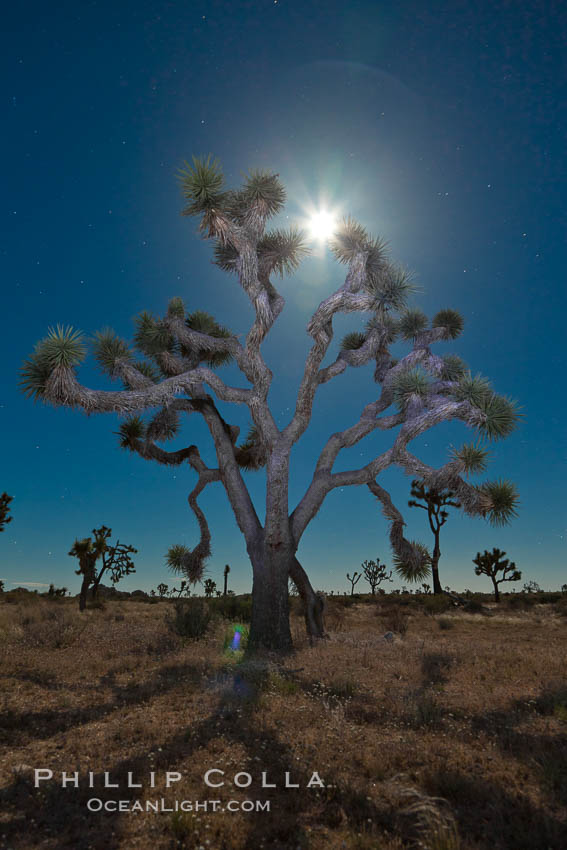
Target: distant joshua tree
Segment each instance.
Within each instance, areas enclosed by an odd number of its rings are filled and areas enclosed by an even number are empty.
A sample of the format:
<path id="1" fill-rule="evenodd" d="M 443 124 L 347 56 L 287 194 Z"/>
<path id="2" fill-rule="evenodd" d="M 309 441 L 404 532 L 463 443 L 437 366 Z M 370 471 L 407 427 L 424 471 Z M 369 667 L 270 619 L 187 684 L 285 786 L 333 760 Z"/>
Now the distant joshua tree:
<path id="1" fill-rule="evenodd" d="M 411 490 L 412 499 L 408 502 L 408 506 L 421 508 L 427 511 L 429 524 L 434 537 L 434 546 L 430 561 L 434 594 L 439 594 L 443 592 L 440 581 L 438 566 L 441 554 L 439 541 L 441 528 L 447 520 L 449 514 L 445 507 L 453 507 L 460 509 L 463 505 L 454 499 L 455 494 L 451 490 L 432 487 L 427 487 L 423 481 L 416 479 L 412 481 Z"/>
<path id="2" fill-rule="evenodd" d="M 48 596 L 52 598 L 56 598 L 65 597 L 69 588 L 64 587 L 58 588 L 53 585 L 55 584 L 50 584 L 48 592 Z"/>
<path id="3" fill-rule="evenodd" d="M 483 554 L 478 553 L 473 562 L 476 566 L 475 571 L 476 575 L 485 575 L 491 578 L 494 588 L 494 596 L 497 603 L 500 601 L 499 584 L 506 582 L 517 581 L 521 579 L 521 572 L 516 569 L 515 563 L 504 558 L 506 553 L 494 547 L 491 553 L 485 550 Z"/>
<path id="4" fill-rule="evenodd" d="M 89 537 L 81 540 L 77 539 L 68 554 L 79 559 L 79 568 L 75 573 L 83 576 L 79 599 L 79 607 L 81 611 L 85 610 L 88 590 L 92 586 L 92 597 L 96 600 L 99 585 L 104 574 L 108 572 L 112 583 L 116 584 L 121 578 L 136 571 L 130 555 L 138 551 L 132 546 L 118 542 L 113 546 L 108 543 L 112 533 L 111 529 L 103 525 L 97 529 L 93 529 L 93 538 Z M 101 567 L 97 571 L 97 563 L 100 559 Z"/>
<path id="5" fill-rule="evenodd" d="M 2 580 L 0 580 L 0 594 L 4 592 L 4 581 Z"/>
<path id="6" fill-rule="evenodd" d="M 372 595 L 375 595 L 376 588 L 384 581 L 392 581 L 392 572 L 387 572 L 386 564 L 381 564 L 379 557 L 375 560 L 366 560 L 361 564 L 366 581 L 370 584 Z"/>
<path id="7" fill-rule="evenodd" d="M 539 584 L 536 581 L 532 580 L 525 583 L 523 587 L 524 592 L 529 593 L 538 593 L 542 590 Z"/>
<path id="8" fill-rule="evenodd" d="M 361 574 L 356 571 L 354 571 L 352 578 L 348 572 L 346 576 L 347 580 L 351 583 L 351 596 L 355 595 L 354 594 L 354 588 L 362 576 L 362 572 Z"/>
<path id="9" fill-rule="evenodd" d="M 180 588 L 178 589 L 174 587 L 171 592 L 172 597 L 176 592 L 179 599 L 187 587 L 187 583 L 184 579 L 180 583 Z"/>
<path id="10" fill-rule="evenodd" d="M 204 583 L 205 597 L 212 597 L 216 590 L 216 583 L 211 579 L 206 579 Z"/>
<path id="11" fill-rule="evenodd" d="M 4 531 L 4 526 L 12 521 L 12 516 L 8 515 L 10 510 L 9 506 L 13 499 L 13 497 L 8 495 L 5 491 L 0 496 L 0 532 Z"/>
<path id="12" fill-rule="evenodd" d="M 230 571 L 230 566 L 226 563 L 224 570 L 224 588 L 223 595 L 225 596 L 227 595 L 228 583 L 228 575 Z"/>
<path id="13" fill-rule="evenodd" d="M 164 583 L 160 583 L 157 587 L 157 590 L 160 598 L 164 598 L 166 595 L 168 591 L 168 585 Z"/>

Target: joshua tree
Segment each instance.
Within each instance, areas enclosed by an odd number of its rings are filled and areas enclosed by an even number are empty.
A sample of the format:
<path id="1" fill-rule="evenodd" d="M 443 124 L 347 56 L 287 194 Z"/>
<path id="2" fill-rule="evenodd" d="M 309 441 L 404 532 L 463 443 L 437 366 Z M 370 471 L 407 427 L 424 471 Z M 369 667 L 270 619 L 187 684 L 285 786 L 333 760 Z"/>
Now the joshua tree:
<path id="1" fill-rule="evenodd" d="M 187 586 L 187 581 L 183 579 L 180 583 L 180 588 L 178 589 L 174 587 L 171 592 L 172 597 L 176 592 L 178 598 L 181 597 L 182 593 L 186 590 Z"/>
<path id="2" fill-rule="evenodd" d="M 228 583 L 228 575 L 230 571 L 230 566 L 226 563 L 224 570 L 224 588 L 223 595 L 225 596 L 227 595 Z"/>
<path id="3" fill-rule="evenodd" d="M 109 571 L 111 581 L 115 584 L 124 576 L 136 572 L 130 554 L 138 552 L 133 546 L 121 544 L 118 540 L 114 546 L 108 543 L 112 533 L 111 529 L 103 525 L 98 529 L 93 529 L 94 538 L 85 538 L 81 540 L 76 540 L 68 555 L 79 558 L 79 568 L 75 573 L 83 576 L 79 599 L 79 607 L 82 612 L 85 608 L 88 590 L 92 586 L 92 598 L 96 599 L 99 585 L 104 574 Z M 101 564 L 97 571 L 97 563 L 100 558 Z"/>
<path id="4" fill-rule="evenodd" d="M 516 569 L 515 563 L 510 561 L 504 557 L 506 553 L 494 547 L 491 553 L 485 550 L 483 554 L 477 553 L 476 558 L 472 560 L 475 565 L 475 575 L 485 575 L 491 578 L 494 588 L 494 597 L 497 604 L 500 600 L 499 583 L 517 581 L 521 579 L 521 572 Z"/>
<path id="5" fill-rule="evenodd" d="M 434 537 L 434 546 L 430 561 L 434 595 L 443 593 L 440 581 L 438 566 L 441 554 L 439 541 L 441 528 L 447 520 L 448 516 L 447 506 L 461 508 L 461 504 L 453 499 L 455 495 L 451 490 L 432 487 L 427 487 L 424 481 L 418 480 L 412 480 L 411 493 L 412 499 L 408 502 L 408 506 L 421 508 L 427 511 L 429 524 Z"/>
<path id="6" fill-rule="evenodd" d="M 205 597 L 212 597 L 216 590 L 216 582 L 211 579 L 206 579 L 204 583 Z"/>
<path id="7" fill-rule="evenodd" d="M 362 576 L 362 574 L 355 571 L 352 577 L 347 573 L 346 575 L 347 579 L 351 584 L 351 596 L 355 595 L 354 594 L 354 588 L 355 586 Z"/>
<path id="8" fill-rule="evenodd" d="M 4 531 L 4 526 L 12 521 L 12 516 L 8 515 L 10 510 L 9 506 L 13 499 L 13 497 L 8 495 L 5 491 L 0 496 L 0 532 Z"/>
<path id="9" fill-rule="evenodd" d="M 160 598 L 164 598 L 168 591 L 168 585 L 164 583 L 160 583 L 157 587 L 157 590 Z"/>
<path id="10" fill-rule="evenodd" d="M 2 580 L 0 580 L 0 594 L 4 592 L 4 581 Z"/>
<path id="11" fill-rule="evenodd" d="M 365 485 L 380 502 L 389 524 L 395 567 L 410 579 L 422 581 L 430 574 L 426 548 L 404 539 L 404 518 L 377 478 L 392 465 L 434 487 L 454 492 L 468 515 L 488 517 L 494 524 L 509 521 L 518 498 L 513 484 L 503 481 L 472 487 L 462 476 L 482 463 L 484 451 L 466 445 L 436 469 L 410 452 L 410 443 L 441 422 L 457 419 L 491 440 L 506 436 L 514 429 L 518 416 L 513 402 L 493 392 L 487 380 L 474 376 L 456 355 L 440 356 L 432 351 L 432 345 L 457 338 L 464 321 L 454 310 L 440 310 L 430 322 L 419 309 L 408 309 L 408 299 L 414 290 L 407 272 L 389 260 L 383 240 L 373 237 L 356 221 L 347 217 L 337 226 L 329 245 L 337 261 L 347 266 L 345 282 L 319 304 L 307 324 L 310 346 L 299 382 L 294 411 L 286 425 L 278 424 L 267 402 L 273 375 L 264 358 L 261 346 L 286 304 L 273 279 L 293 272 L 308 252 L 306 238 L 298 228 L 266 230 L 267 221 L 282 210 L 286 193 L 276 174 L 252 171 L 237 191 L 226 191 L 220 165 L 209 157 L 195 160 L 179 173 L 187 205 L 182 214 L 199 217 L 201 234 L 214 242 L 214 261 L 223 271 L 234 274 L 252 305 L 253 321 L 245 336 L 231 332 L 209 315 L 193 308 L 189 312 L 180 297 L 173 298 L 162 318 L 143 312 L 137 320 L 134 344 L 143 357 L 136 360 L 132 347 L 107 328 L 94 337 L 94 357 L 108 377 L 123 382 L 122 390 L 91 390 L 78 381 L 77 368 L 87 351 L 80 331 L 58 326 L 39 342 L 22 369 L 22 389 L 27 395 L 49 403 L 83 409 L 88 413 L 114 413 L 126 417 L 119 427 L 120 446 L 164 465 L 190 465 L 198 480 L 188 499 L 201 533 L 195 549 L 177 548 L 174 565 L 189 582 L 201 580 L 210 549 L 210 530 L 197 498 L 205 487 L 218 481 L 224 488 L 247 547 L 253 571 L 253 603 L 249 645 L 284 651 L 291 649 L 287 584 L 291 575 L 303 598 L 310 636 L 324 637 L 322 605 L 296 555 L 304 533 L 330 492 L 338 488 Z M 331 432 L 314 464 L 313 478 L 296 506 L 289 506 L 288 489 L 292 449 L 308 428 L 319 388 L 349 370 L 372 363 L 379 390 L 366 398 L 347 429 Z M 215 448 L 217 466 L 207 466 L 196 444 L 169 452 L 159 444 L 179 433 L 182 416 L 203 418 Z M 393 431 L 391 444 L 362 466 L 333 471 L 341 450 L 351 448 L 377 431 Z M 359 332 L 346 334 L 331 364 L 322 366 L 332 344 L 334 316 L 349 313 L 366 314 L 369 319 Z M 264 466 L 266 481 L 265 518 L 258 516 L 246 484 L 246 473 Z M 218 404 L 234 403 L 247 407 L 253 424 L 242 442 L 239 428 L 227 422 Z M 244 377 L 240 385 L 229 385 L 216 370 L 231 359 Z M 410 351 L 396 361 L 389 350 L 396 339 L 410 343 Z"/>
<path id="12" fill-rule="evenodd" d="M 529 593 L 537 593 L 541 592 L 541 588 L 539 584 L 534 580 L 530 580 L 523 585 L 524 592 Z"/>
<path id="13" fill-rule="evenodd" d="M 366 581 L 370 584 L 372 595 L 375 595 L 376 587 L 380 585 L 383 581 L 392 581 L 392 571 L 388 573 L 385 564 L 381 564 L 379 557 L 375 560 L 366 560 L 361 564 Z"/>

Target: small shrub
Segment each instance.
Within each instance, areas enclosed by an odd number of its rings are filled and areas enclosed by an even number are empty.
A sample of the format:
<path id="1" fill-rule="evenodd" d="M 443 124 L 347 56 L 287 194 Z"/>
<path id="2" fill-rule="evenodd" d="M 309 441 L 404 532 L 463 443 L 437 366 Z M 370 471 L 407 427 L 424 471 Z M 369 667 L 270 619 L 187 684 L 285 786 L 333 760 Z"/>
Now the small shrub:
<path id="1" fill-rule="evenodd" d="M 561 719 L 567 719 L 567 685 L 563 682 L 551 683 L 544 687 L 539 697 L 535 702 L 535 707 L 538 712 L 544 715 L 553 715 Z"/>
<path id="2" fill-rule="evenodd" d="M 159 657 L 170 653 L 177 649 L 179 641 L 177 636 L 165 634 L 160 634 L 147 644 L 146 651 L 148 655 Z"/>
<path id="3" fill-rule="evenodd" d="M 209 599 L 208 602 L 209 608 L 212 614 L 216 614 L 225 619 L 244 622 L 250 622 L 252 606 L 252 600 L 250 595 L 240 597 L 228 595 Z"/>
<path id="4" fill-rule="evenodd" d="M 450 619 L 446 617 L 441 617 L 438 621 L 438 626 L 440 630 L 448 630 L 453 629 L 455 624 L 454 620 Z"/>
<path id="5" fill-rule="evenodd" d="M 344 607 L 351 607 L 358 600 L 352 596 L 338 596 L 338 595 L 333 598 L 338 604 Z"/>
<path id="6" fill-rule="evenodd" d="M 426 686 L 442 684 L 447 681 L 447 674 L 449 670 L 453 665 L 455 661 L 454 657 L 446 653 L 440 652 L 430 652 L 423 655 L 421 661 L 421 672 Z"/>
<path id="7" fill-rule="evenodd" d="M 329 605 L 327 601 L 327 606 L 324 614 L 326 627 L 331 631 L 338 632 L 343 631 L 345 620 L 345 614 L 344 607 L 339 605 L 338 606 L 334 604 Z"/>
<path id="8" fill-rule="evenodd" d="M 449 597 L 444 594 L 442 595 L 423 595 L 421 602 L 425 614 L 433 616 L 433 615 L 445 613 L 453 608 L 453 603 Z"/>
<path id="9" fill-rule="evenodd" d="M 357 690 L 356 682 L 351 679 L 335 679 L 327 686 L 327 694 L 328 696 L 337 700 L 350 700 L 355 694 Z"/>
<path id="10" fill-rule="evenodd" d="M 508 608 L 513 611 L 520 610 L 525 610 L 528 606 L 526 600 L 524 596 L 520 594 L 511 594 L 506 598 L 505 603 Z"/>
<path id="11" fill-rule="evenodd" d="M 88 624 L 77 618 L 70 612 L 58 606 L 54 607 L 37 608 L 33 613 L 24 613 L 20 614 L 20 625 L 23 632 L 22 641 L 26 646 L 39 648 L 56 649 L 64 649 L 76 642 Z"/>
<path id="12" fill-rule="evenodd" d="M 390 631 L 398 634 L 402 636 L 405 635 L 408 629 L 409 621 L 409 615 L 396 606 L 389 611 L 388 611 L 383 621 L 384 626 L 386 631 Z"/>
<path id="13" fill-rule="evenodd" d="M 437 700 L 432 694 L 424 690 L 420 690 L 412 695 L 409 700 L 409 714 L 408 719 L 410 723 L 414 728 L 433 727 L 438 725 L 442 717 L 442 709 Z"/>
<path id="14" fill-rule="evenodd" d="M 467 613 L 475 614 L 484 612 L 484 607 L 478 600 L 470 599 L 466 604 L 463 610 Z"/>
<path id="15" fill-rule="evenodd" d="M 299 689 L 298 683 L 292 679 L 277 673 L 270 673 L 268 681 L 268 690 L 282 696 L 288 696 L 297 693 Z"/>
<path id="16" fill-rule="evenodd" d="M 176 600 L 174 604 L 174 615 L 169 617 L 167 622 L 169 627 L 173 632 L 181 637 L 191 639 L 198 639 L 204 636 L 208 627 L 211 617 L 210 611 L 207 603 L 200 599 L 188 599 L 186 600 Z"/>

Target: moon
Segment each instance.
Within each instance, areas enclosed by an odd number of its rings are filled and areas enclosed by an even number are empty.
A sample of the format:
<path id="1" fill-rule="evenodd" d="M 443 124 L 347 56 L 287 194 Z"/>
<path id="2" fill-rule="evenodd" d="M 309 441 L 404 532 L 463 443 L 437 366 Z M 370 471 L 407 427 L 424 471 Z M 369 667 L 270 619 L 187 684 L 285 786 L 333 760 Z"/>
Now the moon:
<path id="1" fill-rule="evenodd" d="M 336 217 L 328 210 L 322 209 L 313 213 L 309 219 L 309 227 L 312 237 L 320 241 L 325 241 L 331 237 L 336 229 L 337 223 Z"/>

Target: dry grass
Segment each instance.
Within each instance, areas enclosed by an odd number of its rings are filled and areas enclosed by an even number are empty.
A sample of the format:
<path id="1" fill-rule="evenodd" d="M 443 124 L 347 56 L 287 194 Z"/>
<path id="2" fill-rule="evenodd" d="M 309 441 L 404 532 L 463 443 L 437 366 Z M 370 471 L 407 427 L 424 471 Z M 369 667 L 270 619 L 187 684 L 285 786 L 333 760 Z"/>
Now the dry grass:
<path id="1" fill-rule="evenodd" d="M 0 649 L 2 697 L 0 724 L 0 848 L 57 850 L 201 847 L 210 850 L 274 848 L 388 850 L 419 847 L 429 850 L 559 850 L 567 845 L 567 684 L 564 674 L 567 619 L 550 605 L 500 613 L 490 618 L 460 613 L 426 614 L 373 605 L 329 606 L 330 640 L 309 648 L 298 616 L 292 620 L 297 652 L 282 663 L 269 658 L 251 660 L 223 653 L 227 624 L 213 621 L 204 639 L 187 643 L 167 628 L 168 603 L 115 602 L 80 615 L 71 602 L 45 603 L 0 605 Z M 88 813 L 85 802 L 94 796 L 101 799 L 269 800 L 271 812 Z M 94 774 L 98 790 L 65 788 L 53 781 L 34 789 L 29 767 Z M 212 766 L 226 771 L 227 780 L 240 770 L 254 775 L 252 787 L 207 789 L 202 774 Z M 286 770 L 301 788 L 259 788 L 262 770 L 271 782 L 283 783 Z M 157 787 L 126 790 L 127 773 L 147 781 L 153 769 Z M 122 783 L 119 791 L 99 787 L 105 770 Z M 164 771 L 180 771 L 184 778 L 172 788 L 165 789 Z M 303 787 L 316 770 L 328 786 L 323 789 Z M 393 625 L 394 639 L 385 641 L 382 634 Z"/>

